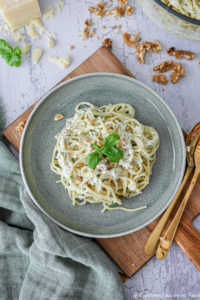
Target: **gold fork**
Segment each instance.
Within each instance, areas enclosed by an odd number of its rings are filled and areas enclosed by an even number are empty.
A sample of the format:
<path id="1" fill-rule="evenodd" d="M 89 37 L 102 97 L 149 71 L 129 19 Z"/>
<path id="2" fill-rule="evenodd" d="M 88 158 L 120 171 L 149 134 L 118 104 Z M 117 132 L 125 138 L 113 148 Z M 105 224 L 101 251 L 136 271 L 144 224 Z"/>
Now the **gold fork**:
<path id="1" fill-rule="evenodd" d="M 151 233 L 147 241 L 144 249 L 147 254 L 151 255 L 154 251 L 159 240 L 164 227 L 169 217 L 176 202 L 180 195 L 183 188 L 189 177 L 194 166 L 194 151 L 199 138 L 200 138 L 200 122 L 198 122 L 192 129 L 188 135 L 186 141 L 186 150 L 188 167 L 183 180 L 180 186 L 176 195 L 171 203 L 157 224 Z"/>
<path id="2" fill-rule="evenodd" d="M 178 210 L 177 211 L 170 225 L 162 238 L 157 250 L 156 255 L 158 259 L 164 259 L 167 255 L 171 246 L 173 240 L 183 213 L 190 196 L 196 182 L 200 173 L 200 139 L 199 141 L 196 148 L 194 153 L 195 171 L 192 179 L 185 195 Z"/>

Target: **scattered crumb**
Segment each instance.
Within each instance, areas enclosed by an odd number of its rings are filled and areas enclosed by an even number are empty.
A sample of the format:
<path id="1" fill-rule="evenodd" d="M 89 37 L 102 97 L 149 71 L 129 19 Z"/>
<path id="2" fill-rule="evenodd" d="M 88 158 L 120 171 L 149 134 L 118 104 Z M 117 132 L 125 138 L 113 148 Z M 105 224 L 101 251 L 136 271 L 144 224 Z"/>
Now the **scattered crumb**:
<path id="1" fill-rule="evenodd" d="M 91 26 L 91 21 L 88 19 L 85 20 L 85 25 L 89 27 Z"/>
<path id="2" fill-rule="evenodd" d="M 156 74 L 152 76 L 152 81 L 154 81 L 161 84 L 166 85 L 168 82 L 168 80 L 164 74 L 163 74 L 160 73 Z"/>
<path id="3" fill-rule="evenodd" d="M 97 7 L 101 8 L 99 9 L 104 9 L 104 3 L 100 2 L 98 2 L 97 5 Z"/>
<path id="4" fill-rule="evenodd" d="M 26 121 L 22 121 L 16 126 L 16 130 L 19 131 L 23 131 L 24 127 L 25 127 Z"/>
<path id="5" fill-rule="evenodd" d="M 100 38 L 101 37 L 97 36 L 97 39 L 100 40 Z"/>
<path id="6" fill-rule="evenodd" d="M 107 28 L 105 27 L 107 26 L 103 25 L 100 27 L 104 30 Z"/>
<path id="7" fill-rule="evenodd" d="M 95 33 L 95 29 L 94 28 L 90 30 L 89 35 L 91 37 L 93 37 Z"/>
<path id="8" fill-rule="evenodd" d="M 120 17 L 124 16 L 125 12 L 125 11 L 123 7 L 114 7 L 114 9 L 112 11 L 112 15 L 115 17 Z"/>
<path id="9" fill-rule="evenodd" d="M 56 114 L 54 117 L 54 121 L 56 122 L 64 118 L 64 115 L 62 114 Z"/>
<path id="10" fill-rule="evenodd" d="M 110 50 L 112 50 L 112 40 L 109 38 L 107 38 L 103 41 L 102 46 L 104 46 Z"/>
<path id="11" fill-rule="evenodd" d="M 81 37 L 82 39 L 83 40 L 88 38 L 88 27 L 85 27 L 83 30 Z"/>
<path id="12" fill-rule="evenodd" d="M 162 89 L 163 93 L 165 90 L 163 87 Z"/>
<path id="13" fill-rule="evenodd" d="M 127 16 L 129 16 L 133 14 L 133 9 L 131 5 L 128 5 L 126 9 L 125 14 Z"/>
<path id="14" fill-rule="evenodd" d="M 71 50 L 75 49 L 74 48 L 74 45 L 70 45 L 69 48 Z"/>

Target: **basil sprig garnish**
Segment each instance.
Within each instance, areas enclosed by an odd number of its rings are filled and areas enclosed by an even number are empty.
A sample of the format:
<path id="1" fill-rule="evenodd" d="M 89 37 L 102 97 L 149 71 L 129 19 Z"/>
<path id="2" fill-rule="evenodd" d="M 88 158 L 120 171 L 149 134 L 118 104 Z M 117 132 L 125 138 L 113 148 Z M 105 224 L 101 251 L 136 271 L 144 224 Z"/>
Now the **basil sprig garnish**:
<path id="1" fill-rule="evenodd" d="M 101 147 L 96 144 L 92 145 L 92 146 L 96 151 L 91 153 L 87 156 L 85 161 L 87 166 L 93 169 L 97 166 L 102 156 L 103 155 L 104 155 L 112 162 L 117 162 L 121 159 L 123 158 L 123 152 L 115 146 L 119 141 L 120 140 L 120 136 L 117 134 L 111 134 L 104 140 L 103 145 L 102 147 Z"/>

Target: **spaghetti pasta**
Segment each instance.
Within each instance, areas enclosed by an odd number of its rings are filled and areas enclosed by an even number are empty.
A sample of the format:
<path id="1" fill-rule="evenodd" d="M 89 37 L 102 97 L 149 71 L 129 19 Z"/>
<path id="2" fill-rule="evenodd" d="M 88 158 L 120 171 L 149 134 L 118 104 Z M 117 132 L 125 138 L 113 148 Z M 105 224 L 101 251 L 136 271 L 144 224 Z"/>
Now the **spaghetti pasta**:
<path id="1" fill-rule="evenodd" d="M 83 102 L 76 105 L 74 117 L 67 119 L 66 124 L 62 131 L 56 135 L 57 142 L 53 154 L 51 165 L 51 169 L 62 178 L 57 182 L 61 182 L 68 191 L 69 195 L 74 205 L 83 205 L 87 203 L 103 203 L 103 211 L 108 210 L 122 209 L 129 211 L 133 211 L 146 208 L 146 205 L 135 209 L 130 209 L 119 206 L 123 203 L 119 196 L 130 197 L 138 195 L 147 186 L 152 171 L 152 167 L 156 159 L 156 151 L 159 146 L 159 139 L 157 131 L 151 127 L 143 125 L 134 118 L 135 114 L 134 108 L 130 104 L 122 103 L 113 105 L 111 104 L 100 107 L 95 106 L 91 103 Z M 85 162 L 86 157 L 95 149 L 91 148 L 93 144 L 102 145 L 105 138 L 114 132 L 120 136 L 118 146 L 123 152 L 123 157 L 117 162 L 110 162 L 106 156 L 102 155 L 101 160 L 94 169 L 89 168 Z"/>

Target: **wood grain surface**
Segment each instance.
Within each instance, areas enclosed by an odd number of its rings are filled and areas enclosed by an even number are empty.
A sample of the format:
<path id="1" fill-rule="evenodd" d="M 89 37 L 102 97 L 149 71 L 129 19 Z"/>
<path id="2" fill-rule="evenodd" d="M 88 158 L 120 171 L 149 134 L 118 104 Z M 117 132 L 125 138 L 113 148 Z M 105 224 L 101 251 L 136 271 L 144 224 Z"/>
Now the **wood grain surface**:
<path id="1" fill-rule="evenodd" d="M 156 220 L 143 229 L 131 234 L 122 237 L 107 239 L 97 239 L 97 241 L 101 247 L 105 250 L 127 276 L 130 277 L 138 271 L 152 256 L 149 256 L 144 253 L 144 245 L 151 231 L 157 222 Z M 200 271 L 200 233 L 192 226 L 192 221 L 200 212 L 200 177 L 191 196 L 188 204 L 183 216 L 175 238 L 175 241 L 184 252 Z M 103 47 L 98 50 L 78 67 L 62 80 L 58 84 L 78 75 L 97 72 L 107 72 L 120 73 L 129 76 L 133 76 L 125 66 L 106 48 Z M 11 125 L 7 127 L 3 133 L 7 140 L 14 146 L 16 150 L 19 150 L 21 136 L 21 132 L 16 130 L 16 126 L 22 121 L 26 121 L 29 115 L 39 100 L 19 117 Z M 179 200 L 180 201 L 183 195 L 182 193 Z"/>

